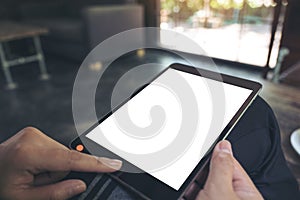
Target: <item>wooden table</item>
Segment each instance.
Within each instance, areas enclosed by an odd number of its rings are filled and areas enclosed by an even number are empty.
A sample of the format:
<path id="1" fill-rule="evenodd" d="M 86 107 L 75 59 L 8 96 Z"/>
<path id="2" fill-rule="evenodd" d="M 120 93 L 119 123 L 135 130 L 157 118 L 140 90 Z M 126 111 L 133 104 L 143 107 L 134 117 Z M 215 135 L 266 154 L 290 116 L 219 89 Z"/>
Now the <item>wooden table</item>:
<path id="1" fill-rule="evenodd" d="M 300 189 L 300 157 L 292 147 L 290 141 L 290 137 L 292 132 L 296 129 L 300 128 L 300 90 L 296 88 L 282 84 L 276 84 L 265 81 L 263 81 L 263 89 L 260 95 L 269 103 L 273 110 L 278 120 L 281 132 L 282 146 L 287 161 L 290 168 L 297 178 L 299 185 Z"/>
<path id="2" fill-rule="evenodd" d="M 8 89 L 13 89 L 17 86 L 14 82 L 11 75 L 9 68 L 13 66 L 30 62 L 37 61 L 39 62 L 39 66 L 41 71 L 41 78 L 45 80 L 49 78 L 46 68 L 46 64 L 45 64 L 43 52 L 42 50 L 39 36 L 48 33 L 47 29 L 34 26 L 26 25 L 10 21 L 0 21 L 0 57 L 2 66 L 7 83 Z M 3 47 L 3 43 L 15 40 L 22 39 L 26 38 L 33 38 L 34 47 L 36 51 L 36 54 L 29 56 L 24 57 L 20 57 L 16 59 L 10 60 L 7 59 L 5 50 Z"/>

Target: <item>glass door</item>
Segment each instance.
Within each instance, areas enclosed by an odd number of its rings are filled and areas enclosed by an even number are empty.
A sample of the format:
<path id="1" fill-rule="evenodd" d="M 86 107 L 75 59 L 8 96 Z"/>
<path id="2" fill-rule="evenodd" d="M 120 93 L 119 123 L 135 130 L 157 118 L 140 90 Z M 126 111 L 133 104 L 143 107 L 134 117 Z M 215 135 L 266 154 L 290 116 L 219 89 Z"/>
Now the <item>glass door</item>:
<path id="1" fill-rule="evenodd" d="M 275 7 L 277 4 L 272 0 L 160 0 L 161 5 L 160 16 L 160 28 L 165 29 L 172 30 L 180 32 L 191 38 L 201 46 L 208 56 L 248 64 L 264 67 L 267 63 L 270 45 L 272 31 L 272 25 Z M 277 57 L 278 56 L 271 56 L 270 65 L 275 65 Z M 168 39 L 161 36 L 161 44 L 168 45 Z M 272 50 L 277 55 L 279 45 L 273 45 Z M 183 49 L 177 49 L 181 51 L 186 51 Z M 282 35 L 279 29 L 280 34 L 277 38 Z"/>

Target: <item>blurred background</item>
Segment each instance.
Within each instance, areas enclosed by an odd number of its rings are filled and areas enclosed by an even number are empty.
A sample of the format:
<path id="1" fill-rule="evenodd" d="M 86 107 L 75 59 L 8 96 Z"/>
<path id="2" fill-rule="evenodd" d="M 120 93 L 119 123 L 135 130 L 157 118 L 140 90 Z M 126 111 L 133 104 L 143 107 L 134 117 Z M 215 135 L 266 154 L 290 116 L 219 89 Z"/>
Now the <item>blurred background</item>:
<path id="1" fill-rule="evenodd" d="M 208 56 L 212 57 L 221 72 L 236 76 L 261 82 L 264 86 L 261 95 L 272 107 L 277 117 L 281 130 L 282 145 L 288 164 L 300 183 L 300 152 L 291 145 L 291 133 L 300 127 L 300 2 L 296 0 L 113 0 L 0 0 L 0 134 L 0 142 L 4 141 L 23 128 L 30 125 L 37 127 L 53 138 L 66 145 L 77 135 L 72 114 L 72 90 L 76 74 L 83 60 L 94 47 L 109 37 L 126 30 L 141 27 L 156 27 L 181 33 L 192 39 L 203 48 Z M 96 97 L 97 113 L 99 117 L 109 111 L 111 90 L 118 79 L 131 68 L 138 65 L 148 63 L 159 63 L 166 67 L 173 62 L 183 62 L 174 55 L 160 50 L 150 49 L 140 49 L 135 52 L 131 52 L 117 59 L 105 76 L 101 91 Z M 198 61 L 200 67 L 210 68 L 206 64 L 201 62 L 201 55 L 197 52 L 191 52 L 180 47 L 174 47 L 168 38 L 158 35 L 159 45 L 163 48 L 183 52 L 191 56 Z M 92 74 L 102 70 L 104 60 L 96 60 L 88 66 Z M 163 69 L 154 65 L 151 73 L 144 75 L 149 78 Z M 88 128 L 88 118 L 87 122 L 82 124 L 82 130 Z M 133 78 L 130 84 L 139 82 Z"/>

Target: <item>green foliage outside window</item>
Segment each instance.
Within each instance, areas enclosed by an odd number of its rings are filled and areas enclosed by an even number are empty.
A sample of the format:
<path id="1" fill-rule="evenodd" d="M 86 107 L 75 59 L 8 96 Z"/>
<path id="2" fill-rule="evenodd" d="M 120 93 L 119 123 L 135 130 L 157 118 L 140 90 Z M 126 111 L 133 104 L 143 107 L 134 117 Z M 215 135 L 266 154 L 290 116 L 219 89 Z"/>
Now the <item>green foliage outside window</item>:
<path id="1" fill-rule="evenodd" d="M 246 9 L 249 16 L 266 17 L 269 13 L 269 7 L 274 5 L 274 0 L 161 0 L 161 8 L 172 18 L 179 18 L 182 20 L 187 20 L 199 10 L 204 10 L 205 8 L 210 10 L 211 14 L 221 13 L 225 18 L 231 16 L 234 11 L 241 11 L 242 9 Z"/>

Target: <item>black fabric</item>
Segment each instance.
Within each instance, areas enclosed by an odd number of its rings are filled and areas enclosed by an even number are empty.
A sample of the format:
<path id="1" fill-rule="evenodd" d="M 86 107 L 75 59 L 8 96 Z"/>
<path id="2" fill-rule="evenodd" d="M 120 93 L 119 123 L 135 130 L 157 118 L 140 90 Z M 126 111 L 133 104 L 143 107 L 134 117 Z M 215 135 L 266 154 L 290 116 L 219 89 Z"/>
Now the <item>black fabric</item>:
<path id="1" fill-rule="evenodd" d="M 245 169 L 265 199 L 279 200 L 286 199 L 293 200 L 300 199 L 298 184 L 288 168 L 281 148 L 280 131 L 274 113 L 268 105 L 262 98 L 258 97 L 249 108 L 236 126 L 230 134 L 228 139 L 232 144 L 234 155 Z"/>

